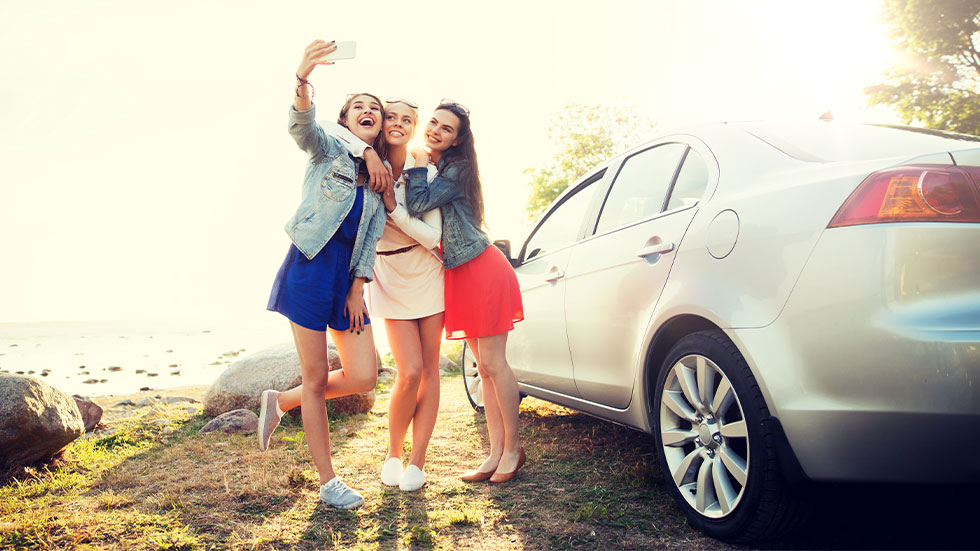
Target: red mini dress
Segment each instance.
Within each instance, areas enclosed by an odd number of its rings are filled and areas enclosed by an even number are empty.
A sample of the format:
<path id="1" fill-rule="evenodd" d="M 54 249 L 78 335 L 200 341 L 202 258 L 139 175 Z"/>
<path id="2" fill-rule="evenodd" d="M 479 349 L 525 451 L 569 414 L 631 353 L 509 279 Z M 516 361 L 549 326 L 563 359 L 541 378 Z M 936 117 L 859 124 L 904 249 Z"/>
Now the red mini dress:
<path id="1" fill-rule="evenodd" d="M 490 336 L 508 332 L 514 328 L 514 323 L 524 319 L 520 288 L 512 266 L 496 246 L 489 245 L 482 253 L 461 265 L 444 271 L 445 322 L 446 338 L 452 340 Z"/>

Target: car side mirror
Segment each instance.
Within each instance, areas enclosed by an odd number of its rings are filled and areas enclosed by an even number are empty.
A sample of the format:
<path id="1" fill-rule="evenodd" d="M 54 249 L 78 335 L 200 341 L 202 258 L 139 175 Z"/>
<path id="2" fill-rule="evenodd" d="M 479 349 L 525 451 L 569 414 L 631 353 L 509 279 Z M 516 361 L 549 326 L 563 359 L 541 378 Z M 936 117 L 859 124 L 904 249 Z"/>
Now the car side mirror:
<path id="1" fill-rule="evenodd" d="M 518 265 L 518 261 L 511 257 L 511 245 L 509 240 L 497 240 L 492 243 L 500 250 L 510 263 L 512 267 L 516 267 Z"/>

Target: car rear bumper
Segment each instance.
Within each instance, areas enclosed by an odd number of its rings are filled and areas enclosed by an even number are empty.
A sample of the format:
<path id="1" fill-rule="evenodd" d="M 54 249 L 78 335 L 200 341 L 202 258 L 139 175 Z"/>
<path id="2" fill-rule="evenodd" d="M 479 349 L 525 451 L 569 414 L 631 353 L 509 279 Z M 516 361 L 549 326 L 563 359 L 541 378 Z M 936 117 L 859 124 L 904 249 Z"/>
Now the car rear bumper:
<path id="1" fill-rule="evenodd" d="M 790 445 L 807 477 L 817 480 L 884 482 L 980 482 L 980 225 L 932 224 L 882 224 L 824 231 L 783 312 L 771 326 L 728 330 L 764 387 L 771 413 L 780 420 Z"/>

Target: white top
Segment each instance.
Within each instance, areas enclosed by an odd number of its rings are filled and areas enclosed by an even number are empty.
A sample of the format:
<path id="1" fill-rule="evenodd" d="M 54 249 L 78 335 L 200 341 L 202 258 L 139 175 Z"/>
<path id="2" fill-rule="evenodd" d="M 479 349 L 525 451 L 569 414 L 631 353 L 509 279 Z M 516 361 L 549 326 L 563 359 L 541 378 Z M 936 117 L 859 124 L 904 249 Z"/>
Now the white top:
<path id="1" fill-rule="evenodd" d="M 442 223 L 440 209 L 436 208 L 426 212 L 419 218 L 412 216 L 406 208 L 404 172 L 414 167 L 414 156 L 407 154 L 402 177 L 395 183 L 394 192 L 397 206 L 388 216 L 384 230 L 377 246 L 378 251 L 391 251 L 404 248 L 415 244 L 419 245 L 406 252 L 392 255 L 377 255 L 374 267 L 374 279 L 368 286 L 368 297 L 369 310 L 372 316 L 387 319 L 418 319 L 444 311 L 443 280 L 444 269 L 438 247 L 441 240 Z M 361 157 L 366 146 L 345 127 L 336 124 L 320 125 L 328 132 L 347 144 L 355 156 Z M 431 164 L 428 168 L 428 180 L 432 180 L 438 171 Z"/>

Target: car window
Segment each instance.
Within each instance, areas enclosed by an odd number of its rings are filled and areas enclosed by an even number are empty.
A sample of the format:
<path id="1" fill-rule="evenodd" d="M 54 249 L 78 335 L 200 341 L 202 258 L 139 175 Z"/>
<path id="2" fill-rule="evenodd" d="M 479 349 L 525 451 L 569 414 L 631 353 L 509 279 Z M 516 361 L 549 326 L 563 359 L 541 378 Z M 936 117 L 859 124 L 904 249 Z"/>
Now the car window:
<path id="1" fill-rule="evenodd" d="M 691 148 L 686 157 L 670 194 L 666 210 L 670 210 L 691 205 L 699 201 L 703 195 L 708 183 L 708 167 L 701 155 Z"/>
<path id="2" fill-rule="evenodd" d="M 573 243 L 578 238 L 582 223 L 597 187 L 592 184 L 602 179 L 603 171 L 584 183 L 572 194 L 565 198 L 547 214 L 547 218 L 541 223 L 527 242 L 525 249 L 525 261 L 548 253 Z"/>
<path id="3" fill-rule="evenodd" d="M 663 210 L 666 194 L 677 170 L 678 164 L 687 146 L 683 144 L 672 143 L 659 146 L 640 152 L 626 159 L 616 178 L 606 199 L 596 227 L 596 232 L 599 233 L 655 215 Z"/>

